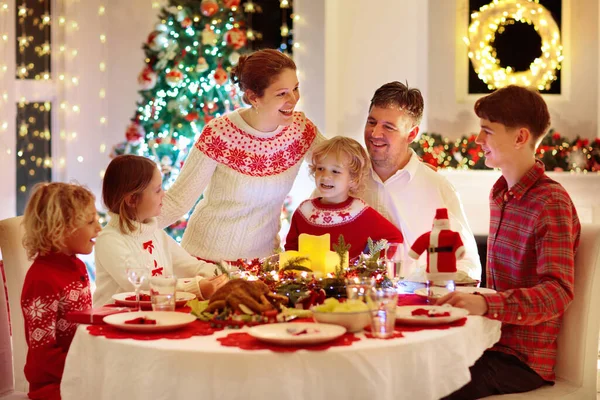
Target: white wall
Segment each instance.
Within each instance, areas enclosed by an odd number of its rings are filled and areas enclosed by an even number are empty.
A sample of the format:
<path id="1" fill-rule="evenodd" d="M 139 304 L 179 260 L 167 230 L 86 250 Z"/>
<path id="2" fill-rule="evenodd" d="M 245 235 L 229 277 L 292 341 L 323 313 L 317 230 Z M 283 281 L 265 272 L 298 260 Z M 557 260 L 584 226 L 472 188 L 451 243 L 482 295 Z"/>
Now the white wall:
<path id="1" fill-rule="evenodd" d="M 563 135 L 573 139 L 578 135 L 589 138 L 596 137 L 598 129 L 598 13 L 598 0 L 564 0 L 562 28 L 564 52 L 566 59 L 562 77 L 564 95 L 545 95 L 551 114 L 552 126 Z M 429 34 L 428 93 L 426 105 L 428 112 L 428 130 L 454 138 L 476 132 L 478 128 L 478 120 L 473 112 L 473 106 L 477 96 L 457 96 L 457 84 L 466 77 L 456 70 L 456 46 L 464 49 L 463 54 L 466 58 L 466 47 L 462 41 L 460 33 L 466 25 L 457 26 L 457 19 L 468 22 L 467 0 L 429 0 Z"/>

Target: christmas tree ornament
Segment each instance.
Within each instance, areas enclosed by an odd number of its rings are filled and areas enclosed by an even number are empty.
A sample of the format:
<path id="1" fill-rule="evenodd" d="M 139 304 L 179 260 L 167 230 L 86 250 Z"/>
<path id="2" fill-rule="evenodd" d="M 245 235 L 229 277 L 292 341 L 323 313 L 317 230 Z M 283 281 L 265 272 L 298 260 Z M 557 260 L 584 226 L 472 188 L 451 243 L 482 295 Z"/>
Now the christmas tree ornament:
<path id="1" fill-rule="evenodd" d="M 150 66 L 146 66 L 140 73 L 138 76 L 138 83 L 140 86 L 141 90 L 150 90 L 154 88 L 156 84 L 157 80 L 157 75 Z"/>
<path id="2" fill-rule="evenodd" d="M 155 31 L 167 33 L 168 32 L 168 28 L 166 24 L 160 23 L 155 25 Z"/>
<path id="3" fill-rule="evenodd" d="M 233 51 L 229 56 L 229 62 L 233 65 L 237 65 L 238 61 L 239 61 L 240 55 L 237 51 Z"/>
<path id="4" fill-rule="evenodd" d="M 202 14 L 207 17 L 211 17 L 217 12 L 219 8 L 217 4 L 216 0 L 202 0 L 200 5 L 201 11 Z"/>
<path id="5" fill-rule="evenodd" d="M 241 29 L 235 27 L 226 32 L 225 37 L 228 46 L 229 46 L 236 50 L 241 48 L 245 46 L 247 42 L 246 33 Z"/>
<path id="6" fill-rule="evenodd" d="M 212 30 L 210 25 L 206 24 L 204 29 L 202 32 L 202 44 L 204 45 L 208 45 L 212 46 L 216 44 L 217 42 L 217 34 Z"/>
<path id="7" fill-rule="evenodd" d="M 209 66 L 205 58 L 203 57 L 199 57 L 197 62 L 196 69 L 195 67 L 196 72 L 201 73 L 207 71 L 209 68 Z"/>
<path id="8" fill-rule="evenodd" d="M 179 22 L 184 21 L 182 20 L 186 18 L 186 13 L 181 6 L 171 6 L 166 8 L 166 11 L 171 14 L 175 16 L 175 19 Z"/>
<path id="9" fill-rule="evenodd" d="M 126 130 L 125 136 L 128 143 L 133 144 L 139 144 L 145 136 L 145 131 L 139 122 L 134 120 L 128 126 Z"/>
<path id="10" fill-rule="evenodd" d="M 228 78 L 227 73 L 222 67 L 220 64 L 215 71 L 213 76 L 215 81 L 218 85 L 222 85 L 226 82 Z"/>
<path id="11" fill-rule="evenodd" d="M 199 114 L 196 112 L 190 112 L 185 116 L 185 120 L 189 122 L 193 122 L 199 119 Z"/>
<path id="12" fill-rule="evenodd" d="M 224 4 L 227 8 L 231 9 L 235 7 L 237 8 L 240 4 L 240 0 L 224 0 Z"/>
<path id="13" fill-rule="evenodd" d="M 176 87 L 180 85 L 183 79 L 183 74 L 178 68 L 174 68 L 165 75 L 165 79 L 167 83 L 170 87 Z"/>
<path id="14" fill-rule="evenodd" d="M 185 29 L 186 29 L 191 26 L 193 22 L 191 18 L 187 17 L 182 21 L 181 22 L 181 26 Z"/>
<path id="15" fill-rule="evenodd" d="M 421 235 L 413 244 L 408 254 L 410 258 L 417 260 L 422 253 L 427 251 L 427 266 L 426 273 L 428 281 L 453 281 L 456 277 L 457 268 L 456 265 L 457 260 L 462 258 L 465 253 L 465 248 L 458 232 L 450 230 L 450 226 L 447 209 L 439 207 L 436 211 L 432 230 Z"/>
<path id="16" fill-rule="evenodd" d="M 167 36 L 164 32 L 157 31 L 153 31 L 148 37 L 146 44 L 147 44 L 149 48 L 153 51 L 159 51 L 167 47 L 169 40 Z"/>

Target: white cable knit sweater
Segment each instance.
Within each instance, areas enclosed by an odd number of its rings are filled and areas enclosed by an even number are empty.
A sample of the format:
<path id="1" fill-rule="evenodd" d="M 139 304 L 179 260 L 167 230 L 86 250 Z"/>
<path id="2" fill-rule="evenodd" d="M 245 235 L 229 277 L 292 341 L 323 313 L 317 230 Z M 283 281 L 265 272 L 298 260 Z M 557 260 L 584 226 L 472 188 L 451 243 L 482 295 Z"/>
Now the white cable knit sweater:
<path id="1" fill-rule="evenodd" d="M 200 137 L 190 152 L 179 176 L 164 198 L 162 212 L 158 224 L 163 228 L 175 222 L 193 207 L 200 195 L 205 194 L 190 217 L 181 245 L 191 254 L 204 259 L 216 261 L 270 256 L 279 246 L 280 213 L 285 196 L 289 193 L 304 158 L 311 147 L 323 139 L 314 124 L 300 112 L 295 112 L 292 124 L 267 133 L 257 131 L 247 124 L 237 110 L 231 113 L 213 120 L 205 126 Z"/>
<path id="2" fill-rule="evenodd" d="M 127 278 L 126 269 L 130 267 L 149 267 L 149 276 L 172 274 L 178 278 L 177 289 L 193 293 L 202 298 L 198 285 L 199 276 L 208 277 L 214 276 L 216 265 L 199 260 L 189 254 L 174 240 L 158 227 L 157 219 L 153 218 L 147 223 L 142 223 L 136 231 L 129 234 L 122 234 L 119 228 L 119 218 L 117 214 L 109 213 L 111 219 L 97 237 L 95 248 L 96 280 L 97 288 L 93 295 L 93 303 L 95 307 L 104 305 L 111 302 L 114 294 L 131 291 L 133 287 Z M 147 283 L 142 287 L 147 287 Z"/>

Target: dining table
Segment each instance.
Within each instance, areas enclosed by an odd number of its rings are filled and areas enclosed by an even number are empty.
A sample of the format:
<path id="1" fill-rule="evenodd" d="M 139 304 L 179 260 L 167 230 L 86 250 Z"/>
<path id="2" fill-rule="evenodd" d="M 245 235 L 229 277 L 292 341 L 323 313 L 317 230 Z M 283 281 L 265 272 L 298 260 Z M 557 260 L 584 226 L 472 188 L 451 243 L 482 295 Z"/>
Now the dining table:
<path id="1" fill-rule="evenodd" d="M 482 316 L 469 316 L 458 326 L 449 326 L 444 329 L 400 330 L 398 337 L 387 339 L 372 338 L 368 333 L 345 334 L 352 339 L 339 346 L 296 349 L 248 348 L 224 345 L 228 338 L 246 334 L 250 328 L 215 330 L 199 336 L 150 340 L 93 335 L 93 329 L 86 325 L 79 325 L 67 356 L 61 386 L 62 400 L 110 400 L 213 399 L 218 400 L 241 399 L 314 400 L 347 399 L 362 399 L 394 400 L 403 399 L 436 400 L 450 394 L 470 381 L 469 369 L 482 354 L 500 339 L 501 323 Z"/>

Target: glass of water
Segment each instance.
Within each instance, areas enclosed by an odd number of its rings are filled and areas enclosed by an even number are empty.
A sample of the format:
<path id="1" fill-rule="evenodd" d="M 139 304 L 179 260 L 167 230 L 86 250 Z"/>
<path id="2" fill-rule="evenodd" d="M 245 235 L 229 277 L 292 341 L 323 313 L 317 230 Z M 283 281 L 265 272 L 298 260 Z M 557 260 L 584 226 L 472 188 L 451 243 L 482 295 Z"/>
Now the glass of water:
<path id="1" fill-rule="evenodd" d="M 394 334 L 395 321 L 396 317 L 396 310 L 398 298 L 398 291 L 394 288 L 384 288 L 380 289 L 373 289 L 368 292 L 368 304 L 371 315 L 371 331 L 373 336 L 380 338 L 388 338 Z"/>
<path id="2" fill-rule="evenodd" d="M 345 279 L 347 296 L 348 300 L 359 300 L 367 303 L 367 295 L 369 291 L 373 289 L 375 285 L 375 279 L 370 277 L 353 277 Z"/>
<path id="3" fill-rule="evenodd" d="M 153 311 L 175 311 L 176 303 L 176 288 L 177 280 L 174 275 L 161 275 L 150 277 L 149 282 L 152 307 Z"/>

